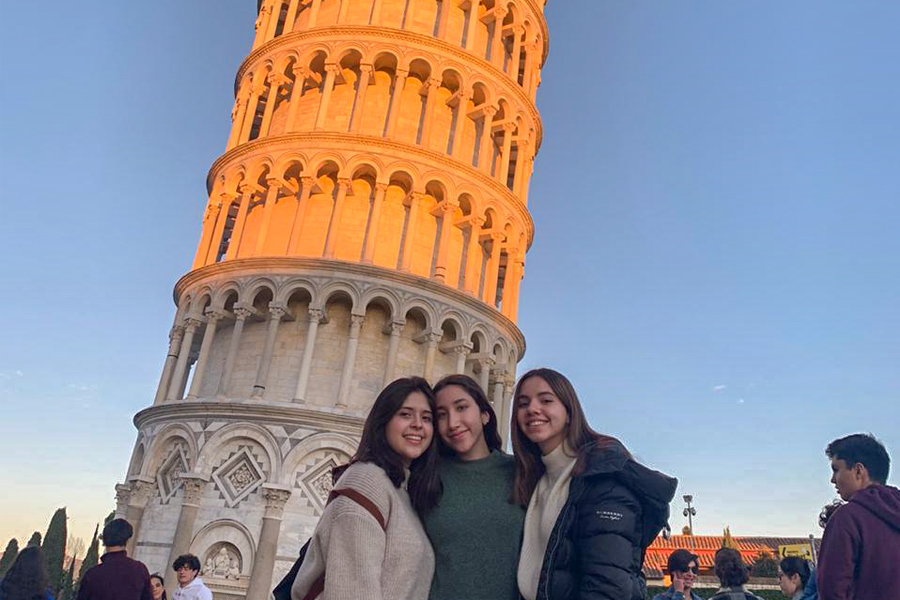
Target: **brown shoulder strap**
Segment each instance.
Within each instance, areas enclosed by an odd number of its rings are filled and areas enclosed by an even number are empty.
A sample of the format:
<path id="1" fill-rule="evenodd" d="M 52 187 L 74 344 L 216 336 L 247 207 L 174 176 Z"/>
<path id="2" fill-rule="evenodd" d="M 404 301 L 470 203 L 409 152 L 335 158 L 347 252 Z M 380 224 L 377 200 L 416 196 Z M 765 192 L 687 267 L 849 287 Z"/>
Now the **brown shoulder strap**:
<path id="1" fill-rule="evenodd" d="M 326 505 L 341 495 L 357 503 L 371 514 L 377 521 L 384 531 L 386 528 L 386 522 L 381 512 L 375 504 L 362 493 L 350 488 L 332 490 L 329 496 Z M 303 600 L 314 600 L 324 591 L 325 583 L 325 573 L 323 572 L 313 583 Z"/>
<path id="2" fill-rule="evenodd" d="M 337 497 L 343 496 L 355 502 L 370 513 L 378 522 L 383 531 L 387 528 L 385 519 L 376 505 L 362 493 L 350 488 L 334 489 L 330 494 L 328 501 L 329 503 Z"/>

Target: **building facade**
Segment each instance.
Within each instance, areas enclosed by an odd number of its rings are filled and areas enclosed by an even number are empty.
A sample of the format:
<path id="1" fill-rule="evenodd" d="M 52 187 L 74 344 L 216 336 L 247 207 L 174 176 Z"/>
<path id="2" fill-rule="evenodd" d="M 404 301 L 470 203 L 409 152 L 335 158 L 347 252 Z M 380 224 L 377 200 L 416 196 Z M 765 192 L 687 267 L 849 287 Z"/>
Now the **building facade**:
<path id="1" fill-rule="evenodd" d="M 135 415 L 138 436 L 125 480 L 117 486 L 117 513 L 135 524 L 132 555 L 163 574 L 176 556 L 189 551 L 201 558 L 204 579 L 219 598 L 267 598 L 272 585 L 290 566 L 318 519 L 330 488 L 330 470 L 353 454 L 367 410 L 384 384 L 399 376 L 421 375 L 433 381 L 449 373 L 466 372 L 481 382 L 507 429 L 511 385 L 526 342 L 516 325 L 517 295 L 534 229 L 527 207 L 529 182 L 542 133 L 534 100 L 548 46 L 542 0 L 262 0 L 252 50 L 237 70 L 231 129 L 225 153 L 212 165 L 207 180 L 209 195 L 193 267 L 175 286 L 176 315 L 154 405 Z"/>

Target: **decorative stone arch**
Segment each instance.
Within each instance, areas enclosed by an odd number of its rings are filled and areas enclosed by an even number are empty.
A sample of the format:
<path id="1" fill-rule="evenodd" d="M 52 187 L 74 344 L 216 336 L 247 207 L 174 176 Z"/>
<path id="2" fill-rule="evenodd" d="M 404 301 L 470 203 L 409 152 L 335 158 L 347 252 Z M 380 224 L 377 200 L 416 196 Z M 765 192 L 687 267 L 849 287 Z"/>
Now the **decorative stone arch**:
<path id="1" fill-rule="evenodd" d="M 358 440 L 343 434 L 331 432 L 321 432 L 306 437 L 294 448 L 287 454 L 284 460 L 281 478 L 277 482 L 283 485 L 293 486 L 293 480 L 296 471 L 303 459 L 313 452 L 324 449 L 331 449 L 339 451 L 350 457 L 355 453 L 358 446 Z"/>
<path id="2" fill-rule="evenodd" d="M 498 213 L 499 203 L 490 198 L 483 208 L 483 212 L 478 215 L 485 219 L 484 227 L 487 229 L 496 228 L 502 221 Z"/>
<path id="3" fill-rule="evenodd" d="M 440 315 L 438 319 L 438 325 L 439 329 L 444 330 L 447 324 L 455 335 L 455 340 L 466 340 L 466 329 L 464 325 L 466 321 L 460 313 L 454 310 L 449 310 Z"/>
<path id="4" fill-rule="evenodd" d="M 329 58 L 329 62 L 340 64 L 352 53 L 356 53 L 358 55 L 360 64 L 365 62 L 365 57 L 370 53 L 368 49 L 364 44 L 355 41 L 353 42 L 347 42 L 336 45 L 333 49 Z"/>
<path id="5" fill-rule="evenodd" d="M 499 335 L 493 340 L 491 353 L 493 354 L 498 365 L 503 363 L 508 359 L 510 347 L 509 342 L 501 335 Z"/>
<path id="6" fill-rule="evenodd" d="M 257 277 L 248 281 L 244 284 L 244 288 L 239 298 L 240 302 L 250 305 L 254 304 L 255 301 L 260 292 L 264 289 L 269 291 L 273 299 L 276 297 L 278 286 L 275 282 L 267 277 Z"/>
<path id="7" fill-rule="evenodd" d="M 312 156 L 310 160 L 308 169 L 310 174 L 318 179 L 323 171 L 333 168 L 336 174 L 342 175 L 345 171 L 345 166 L 344 157 L 339 153 L 331 150 L 318 153 Z"/>
<path id="8" fill-rule="evenodd" d="M 347 163 L 345 171 L 350 177 L 355 179 L 360 172 L 366 169 L 371 170 L 374 175 L 374 180 L 379 181 L 385 171 L 383 163 L 376 155 L 365 154 L 355 157 Z"/>
<path id="9" fill-rule="evenodd" d="M 434 198 L 438 203 L 450 198 L 454 197 L 450 194 L 450 185 L 447 181 L 444 175 L 437 173 L 432 173 L 432 175 L 423 177 L 425 194 Z"/>
<path id="10" fill-rule="evenodd" d="M 265 177 L 272 172 L 273 163 L 270 157 L 261 157 L 252 162 L 248 168 L 245 180 L 254 183 L 264 182 Z"/>
<path id="11" fill-rule="evenodd" d="M 300 173 L 304 172 L 309 164 L 309 160 L 305 154 L 300 152 L 293 151 L 285 154 L 280 157 L 275 161 L 272 172 L 276 177 L 284 178 L 289 171 L 296 170 L 298 166 Z"/>
<path id="12" fill-rule="evenodd" d="M 240 285 L 237 281 L 231 280 L 219 285 L 214 292 L 211 307 L 220 309 L 225 308 L 230 296 L 233 294 L 240 298 Z"/>
<path id="13" fill-rule="evenodd" d="M 388 165 L 384 171 L 386 180 L 392 183 L 396 180 L 405 183 L 404 187 L 408 186 L 408 193 L 419 189 L 419 183 L 421 179 L 419 171 L 413 164 L 406 161 L 397 161 Z"/>
<path id="14" fill-rule="evenodd" d="M 437 320 L 435 308 L 431 304 L 420 298 L 411 298 L 401 306 L 401 313 L 404 319 L 411 312 L 417 311 L 421 313 L 425 322 L 425 330 L 433 330 Z"/>
<path id="15" fill-rule="evenodd" d="M 387 288 L 378 287 L 369 290 L 364 293 L 360 300 L 360 306 L 364 312 L 372 302 L 380 302 L 388 307 L 390 315 L 390 319 L 397 320 L 401 318 L 400 311 L 400 301 L 395 292 Z"/>
<path id="16" fill-rule="evenodd" d="M 197 316 L 202 316 L 206 308 L 213 306 L 214 292 L 207 284 L 194 293 L 195 300 L 192 304 L 190 314 Z"/>
<path id="17" fill-rule="evenodd" d="M 439 72 L 441 80 L 445 80 L 448 73 L 454 76 L 457 80 L 460 89 L 468 89 L 468 83 L 470 76 L 467 70 L 461 65 L 453 61 L 446 61 L 441 67 Z"/>
<path id="18" fill-rule="evenodd" d="M 256 550 L 256 542 L 250 530 L 240 522 L 230 519 L 220 519 L 208 523 L 199 530 L 190 543 L 190 552 L 199 558 L 201 565 L 201 570 L 205 570 L 206 562 L 211 552 L 216 552 L 221 544 L 228 544 L 240 553 L 240 576 L 249 578 Z M 204 573 L 205 578 L 208 573 Z"/>
<path id="19" fill-rule="evenodd" d="M 374 65 L 377 70 L 380 67 L 390 66 L 394 71 L 401 67 L 401 52 L 396 47 L 383 45 L 378 45 L 372 47 L 364 57 L 364 62 Z"/>
<path id="20" fill-rule="evenodd" d="M 278 443 L 272 434 L 261 426 L 251 423 L 232 423 L 221 428 L 210 437 L 200 450 L 194 471 L 205 478 L 209 478 L 216 465 L 222 447 L 234 440 L 243 439 L 256 443 L 263 448 L 269 461 L 271 471 L 268 475 L 269 481 L 277 481 L 281 473 L 281 460 Z"/>
<path id="21" fill-rule="evenodd" d="M 421 179 L 425 184 L 426 191 L 431 184 L 435 183 L 439 184 L 442 189 L 443 199 L 455 199 L 456 195 L 455 185 L 451 178 L 445 172 L 437 170 L 433 170 L 425 173 Z"/>
<path id="22" fill-rule="evenodd" d="M 410 72 L 410 76 L 413 77 L 413 67 L 414 63 L 421 63 L 428 68 L 428 73 L 424 78 L 433 77 L 440 72 L 440 62 L 434 55 L 419 51 L 414 51 L 403 56 L 401 60 L 402 69 Z"/>
<path id="23" fill-rule="evenodd" d="M 176 312 L 176 323 L 182 323 L 183 321 L 190 313 L 193 301 L 193 292 L 186 292 L 178 302 L 178 308 Z"/>
<path id="24" fill-rule="evenodd" d="M 147 445 L 146 440 L 143 434 L 140 434 L 133 453 L 128 469 L 127 477 L 140 476 L 146 456 Z"/>
<path id="25" fill-rule="evenodd" d="M 351 314 L 357 314 L 360 307 L 359 292 L 356 287 L 346 282 L 340 281 L 332 281 L 325 285 L 321 290 L 317 306 L 323 309 L 327 308 L 328 303 L 335 295 L 344 295 L 348 297 L 351 302 Z"/>
<path id="26" fill-rule="evenodd" d="M 193 432 L 186 425 L 175 423 L 167 426 L 159 432 L 152 436 L 139 475 L 149 477 L 154 477 L 161 464 L 169 444 L 173 440 L 183 441 L 188 448 L 187 457 L 190 467 L 196 464 L 198 449 Z"/>
<path id="27" fill-rule="evenodd" d="M 275 301 L 282 304 L 286 304 L 291 297 L 295 295 L 298 291 L 305 291 L 310 297 L 310 306 L 314 305 L 316 301 L 318 293 L 318 289 L 315 283 L 311 280 L 304 277 L 293 277 L 283 283 L 275 297 Z"/>
<path id="28" fill-rule="evenodd" d="M 489 347 L 489 341 L 490 337 L 488 331 L 482 324 L 478 323 L 472 327 L 469 333 L 468 339 L 473 345 L 473 351 L 480 353 L 487 352 Z"/>
<path id="29" fill-rule="evenodd" d="M 477 97 L 482 97 L 482 103 L 476 103 L 476 106 L 487 105 L 492 107 L 495 103 L 495 94 L 493 86 L 481 79 L 477 74 L 472 82 L 471 87 L 473 94 L 473 103 Z"/>

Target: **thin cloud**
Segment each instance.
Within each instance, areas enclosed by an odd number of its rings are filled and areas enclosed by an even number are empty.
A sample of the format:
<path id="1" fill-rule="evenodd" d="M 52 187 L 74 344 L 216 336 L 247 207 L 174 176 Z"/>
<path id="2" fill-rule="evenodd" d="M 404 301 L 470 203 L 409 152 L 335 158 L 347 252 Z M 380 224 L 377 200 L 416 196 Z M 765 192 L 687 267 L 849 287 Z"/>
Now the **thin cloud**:
<path id="1" fill-rule="evenodd" d="M 744 398 L 739 398 L 737 401 L 738 404 L 744 404 L 745 402 Z"/>
<path id="2" fill-rule="evenodd" d="M 727 387 L 727 385 L 721 384 L 720 385 L 716 385 L 711 388 L 715 392 L 720 392 L 724 391 Z"/>
<path id="3" fill-rule="evenodd" d="M 93 391 L 99 388 L 98 386 L 93 384 L 89 385 L 77 384 L 71 383 L 67 386 L 72 389 L 83 392 Z"/>
<path id="4" fill-rule="evenodd" d="M 19 377 L 23 377 L 24 375 L 24 373 L 20 370 L 16 370 L 15 373 L 15 375 Z"/>

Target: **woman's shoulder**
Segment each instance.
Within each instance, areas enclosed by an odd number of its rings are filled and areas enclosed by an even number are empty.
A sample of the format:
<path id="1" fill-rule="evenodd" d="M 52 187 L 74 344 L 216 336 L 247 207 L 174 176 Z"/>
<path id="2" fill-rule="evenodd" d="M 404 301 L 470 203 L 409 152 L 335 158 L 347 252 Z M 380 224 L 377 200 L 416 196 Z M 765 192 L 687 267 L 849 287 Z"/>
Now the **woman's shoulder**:
<path id="1" fill-rule="evenodd" d="M 383 468 L 373 463 L 367 462 L 357 462 L 348 466 L 334 485 L 334 490 L 352 489 L 361 494 L 376 504 L 380 510 L 387 511 L 392 498 L 398 491 Z"/>

